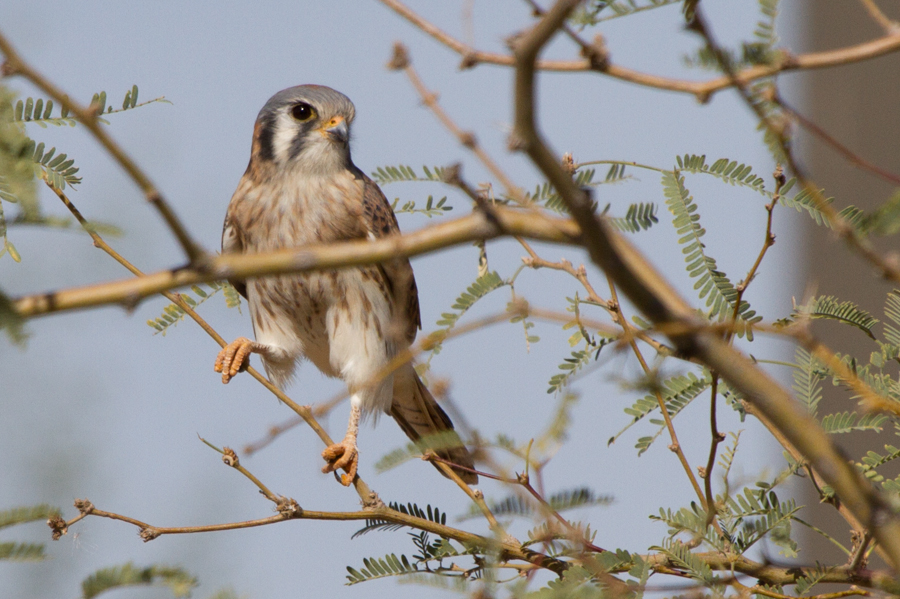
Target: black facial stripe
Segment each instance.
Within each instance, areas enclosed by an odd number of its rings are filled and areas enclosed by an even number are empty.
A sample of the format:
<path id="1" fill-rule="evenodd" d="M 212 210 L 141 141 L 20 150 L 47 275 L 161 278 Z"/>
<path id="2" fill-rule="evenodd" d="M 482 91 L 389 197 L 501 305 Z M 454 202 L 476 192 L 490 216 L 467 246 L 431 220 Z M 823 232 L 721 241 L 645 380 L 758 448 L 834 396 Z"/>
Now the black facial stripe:
<path id="1" fill-rule="evenodd" d="M 261 159 L 267 161 L 271 161 L 275 159 L 273 143 L 275 123 L 276 121 L 275 115 L 269 115 L 264 117 L 260 124 L 259 143 L 259 154 Z"/>
<path id="2" fill-rule="evenodd" d="M 307 136 L 312 129 L 309 123 L 305 123 L 298 127 L 297 127 L 295 135 L 291 142 L 288 154 L 288 160 L 291 161 L 295 160 L 303 151 L 307 143 Z M 313 119 L 313 122 L 318 119 Z"/>

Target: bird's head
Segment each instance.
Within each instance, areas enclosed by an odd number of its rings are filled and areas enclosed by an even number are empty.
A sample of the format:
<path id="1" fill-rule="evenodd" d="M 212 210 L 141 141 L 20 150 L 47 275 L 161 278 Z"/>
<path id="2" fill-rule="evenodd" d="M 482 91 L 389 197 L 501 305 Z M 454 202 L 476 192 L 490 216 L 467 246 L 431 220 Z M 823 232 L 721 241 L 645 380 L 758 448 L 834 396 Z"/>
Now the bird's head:
<path id="1" fill-rule="evenodd" d="M 325 175 L 351 167 L 350 150 L 350 127 L 355 115 L 354 105 L 346 96 L 328 87 L 315 85 L 302 85 L 283 90 L 271 97 L 259 113 L 255 126 L 251 163 L 255 160 L 275 165 L 280 170 L 297 170 L 309 175 Z"/>

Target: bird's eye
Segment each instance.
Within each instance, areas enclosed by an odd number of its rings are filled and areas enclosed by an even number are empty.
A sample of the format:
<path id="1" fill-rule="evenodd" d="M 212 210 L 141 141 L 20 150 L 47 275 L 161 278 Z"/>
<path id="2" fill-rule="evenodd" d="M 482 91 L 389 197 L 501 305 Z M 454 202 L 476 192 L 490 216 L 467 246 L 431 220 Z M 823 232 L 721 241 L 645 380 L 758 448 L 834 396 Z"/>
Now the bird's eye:
<path id="1" fill-rule="evenodd" d="M 294 105 L 291 111 L 292 116 L 297 120 L 303 122 L 315 117 L 315 110 L 308 103 L 299 103 Z"/>

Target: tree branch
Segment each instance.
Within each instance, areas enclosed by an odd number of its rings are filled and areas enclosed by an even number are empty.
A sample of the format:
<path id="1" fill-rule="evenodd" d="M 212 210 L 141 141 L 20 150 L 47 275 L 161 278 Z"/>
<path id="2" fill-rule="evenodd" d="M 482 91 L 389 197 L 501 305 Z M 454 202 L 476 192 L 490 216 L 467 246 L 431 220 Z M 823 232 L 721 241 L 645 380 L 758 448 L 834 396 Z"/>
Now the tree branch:
<path id="1" fill-rule="evenodd" d="M 413 233 L 370 241 L 351 241 L 257 254 L 212 256 L 201 268 L 188 267 L 161 271 L 136 278 L 27 296 L 13 300 L 12 305 L 20 316 L 28 317 L 117 303 L 131 309 L 143 298 L 168 290 L 201 282 L 312 271 L 378 263 L 398 257 L 410 257 L 473 241 L 490 239 L 503 235 L 516 235 L 550 242 L 574 244 L 578 233 L 573 223 L 567 219 L 553 218 L 497 206 L 492 209 L 490 217 L 479 211 L 461 218 L 422 229 Z M 495 219 L 503 229 L 498 230 Z"/>
<path id="2" fill-rule="evenodd" d="M 888 35 L 856 45 L 834 50 L 793 55 L 783 51 L 781 59 L 774 64 L 749 67 L 736 73 L 736 79 L 744 84 L 784 72 L 825 68 L 853 63 L 877 57 L 900 50 L 900 32 L 895 31 Z M 536 70 L 567 72 L 596 71 L 614 78 L 651 88 L 693 94 L 700 102 L 706 102 L 715 93 L 735 86 L 734 80 L 726 76 L 699 82 L 658 76 L 607 63 L 598 63 L 590 58 L 572 60 L 538 60 L 535 65 Z M 383 4 L 404 18 L 416 27 L 462 57 L 461 68 L 470 68 L 482 63 L 510 67 L 515 66 L 516 60 L 514 56 L 477 50 L 453 37 L 411 10 L 399 0 L 380 0 Z"/>

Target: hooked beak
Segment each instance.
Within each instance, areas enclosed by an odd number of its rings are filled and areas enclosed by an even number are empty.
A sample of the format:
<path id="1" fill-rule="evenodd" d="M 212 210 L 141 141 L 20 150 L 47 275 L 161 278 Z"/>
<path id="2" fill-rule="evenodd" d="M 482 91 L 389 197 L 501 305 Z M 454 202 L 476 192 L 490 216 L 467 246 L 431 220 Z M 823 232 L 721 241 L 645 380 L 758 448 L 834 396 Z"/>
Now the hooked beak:
<path id="1" fill-rule="evenodd" d="M 335 116 L 326 123 L 324 127 L 320 130 L 323 135 L 332 140 L 343 144 L 347 144 L 349 137 L 349 127 L 343 116 Z"/>

